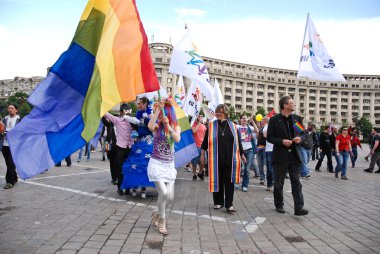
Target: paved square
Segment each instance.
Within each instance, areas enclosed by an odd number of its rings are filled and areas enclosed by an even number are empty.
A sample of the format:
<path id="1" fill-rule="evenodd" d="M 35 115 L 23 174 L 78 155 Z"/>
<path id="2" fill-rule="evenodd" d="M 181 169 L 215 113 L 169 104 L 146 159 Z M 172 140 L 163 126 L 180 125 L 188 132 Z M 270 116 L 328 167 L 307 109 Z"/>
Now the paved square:
<path id="1" fill-rule="evenodd" d="M 169 236 L 162 237 L 151 223 L 152 207 L 156 205 L 157 195 L 154 189 L 148 189 L 148 197 L 144 199 L 128 196 L 119 196 L 110 180 L 109 163 L 101 161 L 100 153 L 95 152 L 89 162 L 74 163 L 69 169 L 65 163 L 28 181 L 21 181 L 11 190 L 0 190 L 0 253 L 175 253 L 373 253 L 380 253 L 380 174 L 369 174 L 362 171 L 368 164 L 363 158 L 369 152 L 366 144 L 365 149 L 360 153 L 356 168 L 348 167 L 348 181 L 337 179 L 326 171 L 326 164 L 321 168 L 323 172 L 312 172 L 311 178 L 302 179 L 305 207 L 311 212 L 306 216 L 298 217 L 293 215 L 293 204 L 289 181 L 286 180 L 284 192 L 286 214 L 275 213 L 273 202 L 273 193 L 266 191 L 257 178 L 251 178 L 248 193 L 235 190 L 234 203 L 237 213 L 233 215 L 212 208 L 212 196 L 208 191 L 207 181 L 192 181 L 192 174 L 182 169 L 178 170 L 175 199 L 168 213 L 168 226 Z M 2 155 L 0 161 L 1 187 L 4 183 L 5 165 Z M 316 161 L 310 161 L 310 169 L 314 168 Z M 76 161 L 77 153 L 71 157 Z"/>

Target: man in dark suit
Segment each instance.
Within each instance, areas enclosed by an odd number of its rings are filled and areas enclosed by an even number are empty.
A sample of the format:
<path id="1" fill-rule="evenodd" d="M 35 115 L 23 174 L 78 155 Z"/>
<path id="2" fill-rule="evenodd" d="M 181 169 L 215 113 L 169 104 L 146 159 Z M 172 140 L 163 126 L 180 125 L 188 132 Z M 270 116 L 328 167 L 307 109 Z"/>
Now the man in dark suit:
<path id="1" fill-rule="evenodd" d="M 302 158 L 300 153 L 299 146 L 301 139 L 298 135 L 299 133 L 293 128 L 294 124 L 298 122 L 302 125 L 302 121 L 300 117 L 291 113 L 295 110 L 295 104 L 293 100 L 290 96 L 283 96 L 279 102 L 281 113 L 276 115 L 271 118 L 268 127 L 267 136 L 267 140 L 274 145 L 273 152 L 274 182 L 274 202 L 277 212 L 281 213 L 285 213 L 283 199 L 283 187 L 286 174 L 288 170 L 291 183 L 293 199 L 294 199 L 294 215 L 307 215 L 308 211 L 304 207 L 304 201 L 302 191 L 302 186 L 299 179 L 301 167 Z"/>

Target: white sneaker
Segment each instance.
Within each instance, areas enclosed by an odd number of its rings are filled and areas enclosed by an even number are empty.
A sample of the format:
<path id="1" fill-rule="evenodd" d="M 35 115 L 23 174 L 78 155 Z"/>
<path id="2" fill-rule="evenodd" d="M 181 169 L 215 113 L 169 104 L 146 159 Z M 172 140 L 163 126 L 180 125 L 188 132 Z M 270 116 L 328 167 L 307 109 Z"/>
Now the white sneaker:
<path id="1" fill-rule="evenodd" d="M 137 192 L 134 188 L 132 191 L 132 195 L 133 197 L 137 196 Z"/>
<path id="2" fill-rule="evenodd" d="M 146 193 L 147 192 L 143 191 L 141 193 L 141 198 L 145 199 L 146 197 Z"/>
<path id="3" fill-rule="evenodd" d="M 242 190 L 243 192 L 247 192 L 248 191 L 247 187 L 243 187 Z"/>

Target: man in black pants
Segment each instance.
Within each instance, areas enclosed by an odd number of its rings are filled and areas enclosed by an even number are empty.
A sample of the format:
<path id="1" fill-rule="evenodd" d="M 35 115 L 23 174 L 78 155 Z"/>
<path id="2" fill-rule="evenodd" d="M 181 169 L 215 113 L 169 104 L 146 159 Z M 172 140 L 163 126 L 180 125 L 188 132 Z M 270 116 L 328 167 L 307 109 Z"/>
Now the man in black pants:
<path id="1" fill-rule="evenodd" d="M 8 115 L 3 119 L 4 129 L 4 133 L 2 134 L 1 141 L 3 144 L 2 151 L 5 161 L 7 167 L 6 178 L 5 176 L 6 182 L 6 186 L 5 184 L 4 189 L 9 189 L 13 188 L 13 187 L 18 180 L 16 169 L 9 146 L 6 136 L 6 133 L 14 128 L 20 121 L 20 117 L 17 113 L 19 108 L 15 105 L 10 104 L 7 109 L 8 113 Z"/>
<path id="2" fill-rule="evenodd" d="M 301 139 L 293 126 L 298 123 L 298 124 L 302 125 L 302 121 L 299 116 L 291 114 L 295 109 L 295 105 L 294 102 L 290 96 L 283 96 L 279 102 L 281 113 L 276 115 L 271 118 L 268 127 L 267 136 L 267 140 L 274 145 L 273 150 L 274 184 L 274 202 L 277 212 L 281 213 L 285 213 L 283 199 L 283 187 L 286 174 L 288 170 L 291 183 L 293 199 L 294 199 L 294 214 L 299 216 L 308 214 L 308 211 L 302 207 L 304 207 L 304 201 L 302 191 L 302 186 L 299 179 L 300 175 L 302 157 L 299 150 L 299 146 Z"/>
<path id="3" fill-rule="evenodd" d="M 316 171 L 320 171 L 320 168 L 325 156 L 327 156 L 328 164 L 328 171 L 331 173 L 335 172 L 334 171 L 332 163 L 332 152 L 333 146 L 335 143 L 332 139 L 330 132 L 330 128 L 329 126 L 325 126 L 323 131 L 320 135 L 319 138 L 319 142 L 321 151 L 321 155 L 315 168 Z"/>

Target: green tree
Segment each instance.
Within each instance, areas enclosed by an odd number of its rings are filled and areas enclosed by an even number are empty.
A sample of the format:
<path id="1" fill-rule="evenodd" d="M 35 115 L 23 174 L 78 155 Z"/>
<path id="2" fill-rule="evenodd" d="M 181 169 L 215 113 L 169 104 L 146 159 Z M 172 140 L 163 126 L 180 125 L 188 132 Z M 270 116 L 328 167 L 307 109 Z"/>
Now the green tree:
<path id="1" fill-rule="evenodd" d="M 372 123 L 369 121 L 367 117 L 364 116 L 359 119 L 358 119 L 356 123 L 356 127 L 360 130 L 363 136 L 363 137 L 367 137 L 370 133 L 373 127 Z"/>
<path id="2" fill-rule="evenodd" d="M 13 104 L 13 105 L 17 105 L 19 109 L 19 113 L 18 114 L 22 117 L 23 117 L 28 114 L 31 110 L 32 109 L 32 105 L 27 102 L 27 98 L 30 96 L 26 93 L 22 92 L 18 92 L 13 95 L 9 97 L 6 99 L 0 100 L 0 113 L 2 118 L 8 114 L 7 109 L 8 105 Z"/>
<path id="3" fill-rule="evenodd" d="M 18 109 L 18 114 L 22 117 L 26 116 L 32 110 L 33 106 L 27 102 L 27 98 L 30 96 L 26 93 L 22 92 L 18 92 L 13 95 L 7 98 L 6 105 L 7 106 L 10 104 L 14 104 L 18 106 L 19 110 Z M 6 106 L 5 108 L 2 112 L 2 116 L 4 116 L 8 114 L 7 111 Z"/>
<path id="4" fill-rule="evenodd" d="M 232 121 L 236 120 L 237 118 L 236 110 L 235 110 L 234 106 L 231 105 L 229 108 L 230 113 L 229 115 L 229 119 Z"/>
<path id="5" fill-rule="evenodd" d="M 259 114 L 261 114 L 263 116 L 267 115 L 266 114 L 265 109 L 264 108 L 259 106 L 257 109 L 257 113 L 256 111 L 255 116 Z"/>

